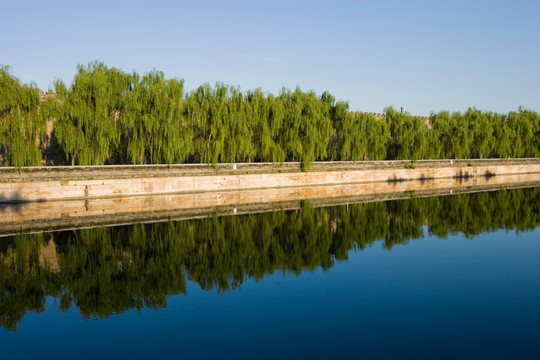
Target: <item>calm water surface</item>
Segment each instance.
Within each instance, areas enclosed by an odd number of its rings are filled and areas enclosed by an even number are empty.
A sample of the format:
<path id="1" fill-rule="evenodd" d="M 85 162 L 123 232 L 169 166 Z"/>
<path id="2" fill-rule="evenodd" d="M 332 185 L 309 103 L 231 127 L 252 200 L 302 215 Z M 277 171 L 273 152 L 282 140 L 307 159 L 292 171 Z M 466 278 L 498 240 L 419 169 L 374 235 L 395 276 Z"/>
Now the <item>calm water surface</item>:
<path id="1" fill-rule="evenodd" d="M 28 235 L 0 239 L 0 343 L 3 359 L 20 358 L 307 358 L 503 358 L 538 359 L 540 347 L 540 187 L 484 193 L 343 206 L 331 208 L 312 208 L 308 202 L 300 210 L 175 222 Z"/>

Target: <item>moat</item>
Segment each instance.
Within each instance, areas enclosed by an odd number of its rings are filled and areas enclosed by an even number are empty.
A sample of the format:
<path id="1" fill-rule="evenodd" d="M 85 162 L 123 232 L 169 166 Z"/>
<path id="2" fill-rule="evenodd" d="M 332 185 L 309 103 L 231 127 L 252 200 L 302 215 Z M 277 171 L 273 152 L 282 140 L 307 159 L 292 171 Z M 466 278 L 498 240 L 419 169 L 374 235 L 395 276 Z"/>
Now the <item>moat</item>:
<path id="1" fill-rule="evenodd" d="M 532 358 L 540 352 L 540 230 L 540 187 L 317 207 L 309 201 L 302 201 L 299 208 L 275 211 L 153 223 L 88 228 L 0 237 L 0 342 L 5 358 L 57 357 L 62 358 L 130 357 L 241 358 L 331 358 L 340 357 L 395 358 L 404 356 L 418 358 Z"/>

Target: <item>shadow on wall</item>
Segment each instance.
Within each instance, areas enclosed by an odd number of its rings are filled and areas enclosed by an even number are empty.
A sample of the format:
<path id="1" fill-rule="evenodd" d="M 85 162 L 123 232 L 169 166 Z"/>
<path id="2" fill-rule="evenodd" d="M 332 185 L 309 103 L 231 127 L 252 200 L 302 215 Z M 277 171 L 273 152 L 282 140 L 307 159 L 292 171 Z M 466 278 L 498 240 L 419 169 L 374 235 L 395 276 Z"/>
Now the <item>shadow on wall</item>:
<path id="1" fill-rule="evenodd" d="M 486 170 L 485 174 L 483 175 L 486 179 L 490 180 L 489 179 L 496 176 L 496 174 L 495 173 L 490 171 L 491 170 Z"/>
<path id="2" fill-rule="evenodd" d="M 460 170 L 453 178 L 461 181 L 470 179 L 474 178 L 472 177 L 474 176 L 467 171 L 464 171 Z"/>
<path id="3" fill-rule="evenodd" d="M 428 181 L 433 180 L 435 180 L 435 177 L 431 177 L 424 174 L 420 174 L 422 175 L 417 179 L 423 184 Z"/>
<path id="4" fill-rule="evenodd" d="M 390 178 L 387 179 L 387 182 L 390 183 L 398 183 L 406 181 L 406 180 L 402 178 L 398 178 L 398 177 L 394 175 L 394 177 Z"/>
<path id="5" fill-rule="evenodd" d="M 34 199 L 32 200 L 26 199 L 22 196 L 20 192 L 16 192 L 16 193 L 11 195 L 11 196 L 0 195 L 0 211 L 8 207 L 13 208 L 11 207 L 21 206 L 22 204 L 26 204 L 32 202 L 44 202 L 47 200 L 45 199 Z"/>
<path id="6" fill-rule="evenodd" d="M 0 195 L 0 215 L 4 213 L 4 212 L 8 210 L 17 212 L 18 214 L 21 213 L 23 207 L 25 203 L 28 203 L 28 201 L 23 201 L 19 193 L 17 193 L 12 195 L 12 197 L 8 197 L 3 195 Z"/>

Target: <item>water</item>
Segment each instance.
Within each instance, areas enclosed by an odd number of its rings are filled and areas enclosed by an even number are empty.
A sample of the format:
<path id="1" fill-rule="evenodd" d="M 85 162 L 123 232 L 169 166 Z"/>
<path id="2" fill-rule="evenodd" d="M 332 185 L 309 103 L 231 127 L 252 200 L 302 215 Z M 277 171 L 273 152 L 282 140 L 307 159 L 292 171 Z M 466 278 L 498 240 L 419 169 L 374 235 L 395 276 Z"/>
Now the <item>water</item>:
<path id="1" fill-rule="evenodd" d="M 0 239 L 0 282 L 4 290 L 0 299 L 0 343 L 3 359 L 28 358 L 164 357 L 169 358 L 404 358 L 538 358 L 540 345 L 540 187 L 484 193 L 352 205 L 330 208 L 313 208 L 306 202 L 301 210 L 161 223 L 20 236 Z"/>

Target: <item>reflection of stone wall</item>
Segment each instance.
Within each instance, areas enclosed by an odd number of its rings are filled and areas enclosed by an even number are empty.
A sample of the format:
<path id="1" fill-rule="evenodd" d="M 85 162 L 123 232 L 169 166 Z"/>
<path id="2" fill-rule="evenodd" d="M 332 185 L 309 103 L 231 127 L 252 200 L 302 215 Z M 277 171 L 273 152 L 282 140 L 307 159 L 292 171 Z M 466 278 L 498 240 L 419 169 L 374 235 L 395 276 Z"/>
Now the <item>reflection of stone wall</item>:
<path id="1" fill-rule="evenodd" d="M 45 243 L 41 248 L 39 252 L 39 263 L 42 268 L 49 268 L 52 272 L 56 272 L 60 270 L 58 260 L 58 256 L 56 248 L 56 244 L 54 240 L 51 235 L 51 237 L 48 242 Z"/>
<path id="2" fill-rule="evenodd" d="M 60 270 L 57 249 L 56 244 L 51 233 L 46 242 L 42 243 L 39 247 L 39 266 L 42 268 L 48 268 L 51 272 L 56 272 Z M 12 247 L 9 247 L 0 262 L 4 264 L 13 264 L 17 262 L 17 255 Z M 0 258 L 3 256 L 0 252 Z"/>

